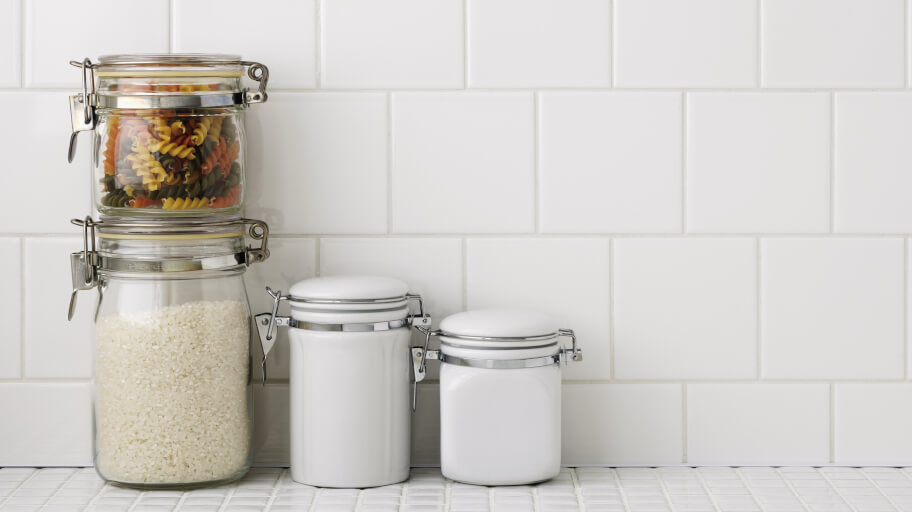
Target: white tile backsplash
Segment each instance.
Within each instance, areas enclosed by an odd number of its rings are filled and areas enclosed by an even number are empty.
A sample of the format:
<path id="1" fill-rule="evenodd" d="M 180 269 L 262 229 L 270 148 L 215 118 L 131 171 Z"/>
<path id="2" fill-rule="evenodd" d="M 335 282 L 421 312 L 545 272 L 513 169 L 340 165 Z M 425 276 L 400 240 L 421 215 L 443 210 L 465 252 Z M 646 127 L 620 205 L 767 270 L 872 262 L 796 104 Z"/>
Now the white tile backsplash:
<path id="1" fill-rule="evenodd" d="M 72 288 L 69 261 L 70 253 L 81 250 L 82 238 L 30 238 L 24 240 L 23 262 L 24 314 L 23 318 L 25 377 L 34 378 L 90 378 L 92 374 L 94 352 L 92 323 L 97 301 L 96 291 L 81 292 L 72 322 L 67 320 L 67 312 Z"/>
<path id="2" fill-rule="evenodd" d="M 323 71 L 323 86 L 333 88 L 458 88 L 463 86 L 464 39 L 463 6 L 463 0 L 391 0 L 380 2 L 372 0 L 333 0 L 322 3 L 323 15 L 322 50 Z"/>
<path id="3" fill-rule="evenodd" d="M 246 60 L 253 60 L 266 64 L 270 72 L 268 86 L 282 88 L 313 88 L 316 84 L 316 8 L 317 0 L 265 0 L 258 2 L 255 8 L 241 0 L 184 0 L 173 2 L 173 52 L 192 53 L 236 53 Z M 218 16 L 217 30 L 201 30 L 206 26 L 212 27 L 213 15 L 217 12 L 238 14 Z M 281 12 L 282 16 L 276 16 L 275 12 Z"/>
<path id="4" fill-rule="evenodd" d="M 909 192 L 912 188 L 912 173 L 907 172 L 912 164 L 912 146 L 908 142 L 912 136 L 912 94 L 886 92 L 866 93 L 840 93 L 836 95 L 835 170 L 835 229 L 840 232 L 859 233 L 912 233 L 912 203 Z"/>
<path id="5" fill-rule="evenodd" d="M 640 465 L 642 460 L 650 460 L 656 465 L 680 463 L 683 459 L 682 424 L 682 393 L 680 384 L 599 384 L 565 383 L 563 389 L 562 457 L 565 464 L 586 465 Z M 583 416 L 586 421 L 578 421 Z"/>
<path id="6" fill-rule="evenodd" d="M 17 270 L 8 274 L 10 280 L 4 287 L 0 288 L 0 325 L 4 326 L 0 340 L 0 379 L 13 379 L 21 377 L 21 316 L 23 311 L 21 298 L 22 290 L 22 277 L 18 270 L 21 266 L 21 240 L 14 238 L 0 238 L 0 267 Z"/>
<path id="7" fill-rule="evenodd" d="M 143 3 L 139 12 L 124 7 L 123 3 L 117 0 L 86 0 L 82 2 L 72 2 L 64 0 L 24 0 L 25 11 L 24 22 L 25 87 L 81 87 L 82 77 L 78 69 L 69 65 L 70 60 L 80 61 L 87 56 L 94 62 L 99 55 L 139 53 L 167 53 L 169 49 L 169 0 L 149 0 Z M 58 107 L 60 111 L 66 111 L 65 102 Z"/>
<path id="8" fill-rule="evenodd" d="M 463 243 L 460 239 L 405 238 L 361 238 L 355 239 L 332 238 L 320 240 L 320 275 L 360 274 L 390 276 L 404 281 L 409 287 L 410 292 L 420 294 L 425 308 L 425 312 L 431 315 L 435 328 L 444 317 L 463 310 Z M 437 379 L 439 364 L 428 364 L 426 379 Z M 420 332 L 414 331 L 412 345 L 423 345 L 424 339 Z M 412 304 L 412 313 L 418 313 L 417 304 Z M 436 347 L 438 343 L 435 337 L 430 345 Z"/>
<path id="9" fill-rule="evenodd" d="M 756 85 L 758 80 L 757 0 L 692 0 L 685 2 L 677 0 L 615 0 L 616 32 L 615 85 L 621 87 L 751 87 Z"/>
<path id="10" fill-rule="evenodd" d="M 689 462 L 702 465 L 799 465 L 826 461 L 829 454 L 829 390 L 826 384 L 787 384 L 764 383 L 760 384 L 691 384 L 687 386 L 687 450 Z"/>
<path id="11" fill-rule="evenodd" d="M 907 438 L 912 426 L 912 384 L 845 383 L 835 385 L 835 463 L 849 465 L 875 464 L 880 465 L 904 465 L 912 456 L 912 446 Z"/>
<path id="12" fill-rule="evenodd" d="M 533 96 L 529 93 L 402 93 L 392 95 L 392 122 L 392 228 L 394 233 L 530 232 L 534 225 L 534 177 Z"/>
<path id="13" fill-rule="evenodd" d="M 0 55 L 7 63 L 0 90 L 9 120 L 0 131 L 5 177 L 0 193 L 0 262 L 10 273 L 0 294 L 0 411 L 16 411 L 0 423 L 0 464 L 91 464 L 90 388 L 94 294 L 82 292 L 73 323 L 64 319 L 70 288 L 68 253 L 81 249 L 80 231 L 67 221 L 90 213 L 92 137 L 82 134 L 76 163 L 63 162 L 69 129 L 65 96 L 79 91 L 81 76 L 68 60 L 125 52 L 209 51 L 235 53 L 270 66 L 269 102 L 248 109 L 248 216 L 270 223 L 272 259 L 249 269 L 246 278 L 253 311 L 269 309 L 264 285 L 281 289 L 314 274 L 373 273 L 397 276 L 423 295 L 436 321 L 466 307 L 511 306 L 545 310 L 576 331 L 586 360 L 564 367 L 564 462 L 568 464 L 912 464 L 905 438 L 912 372 L 910 171 L 912 32 L 909 0 L 267 0 L 252 8 L 235 0 L 153 0 L 133 9 L 111 0 L 0 0 Z M 269 384 L 257 388 L 257 464 L 287 464 L 288 344 L 282 333 L 268 363 Z M 755 503 L 731 484 L 752 476 L 744 469 L 699 471 L 717 501 L 652 502 L 636 493 L 634 484 L 656 482 L 652 471 L 620 471 L 629 510 L 746 509 Z M 414 423 L 414 463 L 439 462 L 436 368 L 432 367 Z M 817 495 L 798 485 L 807 508 L 883 507 L 861 496 Z M 777 506 L 756 495 L 764 509 Z"/>
<path id="14" fill-rule="evenodd" d="M 0 224 L 5 233 L 73 233 L 70 218 L 81 218 L 90 212 L 92 201 L 90 196 L 94 183 L 90 182 L 89 165 L 91 153 L 91 137 L 86 134 L 79 135 L 76 159 L 71 165 L 66 163 L 66 147 L 70 130 L 67 97 L 62 93 L 22 91 L 8 92 L 0 92 L 0 102 L 6 105 L 6 113 L 17 121 L 0 126 L 0 153 L 5 154 L 4 181 L 0 191 L 0 218 L 7 219 Z M 46 174 L 44 179 L 49 181 L 42 186 L 36 176 Z"/>
<path id="15" fill-rule="evenodd" d="M 540 239 L 487 239 L 479 238 L 467 240 L 467 305 L 468 309 L 489 308 L 524 308 L 549 313 L 566 328 L 573 328 L 584 352 L 584 361 L 566 366 L 563 370 L 564 379 L 607 379 L 610 375 L 610 324 L 606 321 L 610 307 L 609 276 L 609 249 L 607 240 L 558 238 Z"/>
<path id="16" fill-rule="evenodd" d="M 268 102 L 251 111 L 247 124 L 249 154 L 247 164 L 249 185 L 247 214 L 268 221 L 273 232 L 284 233 L 352 234 L 387 233 L 387 95 L 379 93 L 342 94 L 338 93 L 294 94 L 276 93 L 269 96 Z"/>
<path id="17" fill-rule="evenodd" d="M 0 78 L 0 87 L 19 87 L 21 82 L 21 11 L 21 0 L 3 0 L 0 4 L 0 35 L 0 43 L 0 59 L 8 64 L 8 68 Z"/>
<path id="18" fill-rule="evenodd" d="M 898 238 L 764 239 L 761 244 L 763 377 L 782 379 L 899 379 L 904 377 L 905 340 L 904 327 L 904 243 Z"/>
<path id="19" fill-rule="evenodd" d="M 761 0 L 762 30 L 761 38 L 762 54 L 762 85 L 768 87 L 892 88 L 904 86 L 905 0 Z"/>
<path id="20" fill-rule="evenodd" d="M 541 227 L 544 232 L 623 233 L 632 232 L 675 232 L 681 229 L 682 162 L 681 157 L 681 93 L 545 92 L 539 98 Z"/>
<path id="21" fill-rule="evenodd" d="M 757 331 L 756 241 L 751 239 L 636 239 L 615 239 L 613 269 L 615 377 L 619 379 L 751 379 L 756 377 Z"/>
<path id="22" fill-rule="evenodd" d="M 93 460 L 91 440 L 93 426 L 91 388 L 88 383 L 25 383 L 5 382 L 0 387 L 0 404 L 4 413 L 4 419 L 0 423 L 0 455 L 4 466 L 82 466 L 91 465 Z"/>
<path id="23" fill-rule="evenodd" d="M 828 230 L 829 124 L 829 99 L 826 94 L 814 93 L 763 94 L 759 93 L 696 93 L 688 96 L 687 129 L 687 227 L 693 231 L 730 233 L 771 232 L 822 232 Z"/>
<path id="24" fill-rule="evenodd" d="M 270 256 L 268 264 L 255 264 L 248 269 L 245 275 L 249 301 L 253 314 L 271 312 L 274 302 L 265 290 L 265 286 L 287 293 L 294 283 L 317 275 L 317 241 L 313 239 L 300 239 L 276 238 L 269 241 Z M 289 377 L 289 367 L 290 349 L 288 345 L 288 329 L 278 328 L 276 341 L 267 358 L 266 372 L 269 381 L 286 381 Z M 261 357 L 261 351 L 253 350 L 254 362 L 259 363 L 258 357 Z M 282 304 L 281 314 L 287 314 L 287 305 Z M 259 375 L 260 364 L 255 364 L 255 373 Z"/>
<path id="25" fill-rule="evenodd" d="M 468 36 L 468 86 L 473 87 L 610 87 L 611 63 L 611 17 L 609 0 L 466 0 L 468 4 L 467 32 Z"/>

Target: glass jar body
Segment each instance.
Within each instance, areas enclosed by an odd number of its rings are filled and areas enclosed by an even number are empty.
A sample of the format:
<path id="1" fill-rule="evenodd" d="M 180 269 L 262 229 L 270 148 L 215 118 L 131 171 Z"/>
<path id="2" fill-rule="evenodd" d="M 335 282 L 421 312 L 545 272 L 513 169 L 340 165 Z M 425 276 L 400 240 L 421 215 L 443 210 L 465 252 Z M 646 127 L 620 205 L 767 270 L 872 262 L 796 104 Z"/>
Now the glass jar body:
<path id="1" fill-rule="evenodd" d="M 98 109 L 93 152 L 94 199 L 97 210 L 108 216 L 147 217 L 187 216 L 237 213 L 242 209 L 245 197 L 246 157 L 246 138 L 243 126 L 244 109 L 239 107 L 172 109 Z"/>
<path id="2" fill-rule="evenodd" d="M 152 275 L 101 275 L 96 323 L 95 388 L 95 468 L 105 480 L 132 487 L 151 488 L 185 488 L 217 484 L 242 478 L 251 465 L 252 403 L 250 384 L 250 313 L 241 269 L 187 272 L 177 278 Z"/>

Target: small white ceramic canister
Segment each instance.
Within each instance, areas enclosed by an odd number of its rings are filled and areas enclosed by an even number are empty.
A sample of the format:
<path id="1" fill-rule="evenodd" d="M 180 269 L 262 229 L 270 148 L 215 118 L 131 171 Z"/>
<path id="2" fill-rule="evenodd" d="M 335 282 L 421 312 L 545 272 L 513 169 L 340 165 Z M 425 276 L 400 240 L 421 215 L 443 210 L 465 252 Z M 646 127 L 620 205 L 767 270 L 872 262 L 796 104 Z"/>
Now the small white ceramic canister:
<path id="1" fill-rule="evenodd" d="M 416 380 L 424 378 L 426 359 L 441 361 L 440 376 L 441 469 L 444 476 L 453 480 L 478 485 L 522 485 L 548 480 L 559 474 L 561 455 L 561 362 L 583 360 L 572 329 L 559 329 L 551 317 L 537 312 L 513 310 L 475 310 L 452 315 L 442 320 L 438 331 L 419 328 L 429 338 L 432 334 L 440 337 L 440 350 L 412 348 Z M 569 338 L 572 347 L 566 348 L 560 344 L 563 338 Z"/>
<path id="2" fill-rule="evenodd" d="M 290 444 L 291 476 L 297 482 L 320 487 L 358 488 L 392 484 L 408 479 L 410 463 L 410 425 L 414 402 L 410 347 L 410 325 L 430 327 L 430 317 L 424 314 L 420 296 L 409 294 L 407 285 L 392 278 L 360 276 L 340 276 L 309 279 L 294 284 L 287 295 L 267 289 L 275 300 L 273 312 L 257 315 L 257 323 L 265 344 L 275 341 L 275 324 L 289 326 L 290 360 Z M 276 316 L 280 300 L 288 300 L 291 317 Z M 414 298 L 418 304 L 418 313 L 412 316 L 409 305 Z"/>

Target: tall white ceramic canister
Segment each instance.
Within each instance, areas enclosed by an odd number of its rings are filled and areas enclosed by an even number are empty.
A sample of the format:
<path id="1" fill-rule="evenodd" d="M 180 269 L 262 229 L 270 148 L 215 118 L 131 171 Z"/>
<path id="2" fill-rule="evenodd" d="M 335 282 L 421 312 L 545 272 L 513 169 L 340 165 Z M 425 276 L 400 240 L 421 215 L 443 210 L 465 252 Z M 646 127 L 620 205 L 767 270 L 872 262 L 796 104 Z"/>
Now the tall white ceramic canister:
<path id="1" fill-rule="evenodd" d="M 421 327 L 427 338 L 433 335 L 440 336 L 440 350 L 412 348 L 416 379 L 424 378 L 427 359 L 440 361 L 440 386 L 441 466 L 443 476 L 461 482 L 479 485 L 524 485 L 551 479 L 559 473 L 561 456 L 561 362 L 583 360 L 572 329 L 559 329 L 554 319 L 545 314 L 529 311 L 492 309 L 462 312 L 443 319 L 437 332 Z M 572 343 L 569 348 L 562 347 L 561 340 L 569 338 Z"/>
<path id="2" fill-rule="evenodd" d="M 292 478 L 298 482 L 319 487 L 358 488 L 386 485 L 404 481 L 409 477 L 411 423 L 414 401 L 410 348 L 411 326 L 429 327 L 432 319 L 424 313 L 420 295 L 409 294 L 406 283 L 391 278 L 367 276 L 339 276 L 314 278 L 295 283 L 286 296 L 266 288 L 275 300 L 273 312 L 257 315 L 256 320 L 265 347 L 274 342 L 276 325 L 289 327 L 290 359 L 290 454 Z M 290 317 L 277 316 L 278 304 L 285 299 L 290 307 Z M 418 314 L 409 313 L 413 299 L 417 304 Z"/>

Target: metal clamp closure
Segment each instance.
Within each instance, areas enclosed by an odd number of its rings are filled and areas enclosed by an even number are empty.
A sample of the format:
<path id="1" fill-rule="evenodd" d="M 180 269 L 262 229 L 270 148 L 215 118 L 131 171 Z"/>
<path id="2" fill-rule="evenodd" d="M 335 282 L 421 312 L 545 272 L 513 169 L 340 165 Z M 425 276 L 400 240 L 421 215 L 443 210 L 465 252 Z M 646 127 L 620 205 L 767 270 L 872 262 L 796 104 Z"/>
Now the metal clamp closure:
<path id="1" fill-rule="evenodd" d="M 95 92 L 94 67 L 89 58 L 85 58 L 80 62 L 71 60 L 70 64 L 82 68 L 83 90 L 82 94 L 71 95 L 69 99 L 72 130 L 68 147 L 68 162 L 72 162 L 75 156 L 77 136 L 80 131 L 90 131 L 94 129 L 96 121 L 95 112 Z"/>
<path id="2" fill-rule="evenodd" d="M 532 358 L 516 359 L 485 359 L 463 358 L 446 354 L 438 350 L 430 350 L 427 354 L 426 358 L 439 360 L 440 362 L 453 365 L 487 369 L 516 369 L 535 368 L 556 365 L 560 364 L 561 358 L 560 353 L 552 355 Z"/>
<path id="3" fill-rule="evenodd" d="M 70 259 L 73 290 L 70 298 L 68 310 L 68 320 L 72 320 L 75 310 L 78 291 L 99 287 L 99 271 L 131 271 L 136 272 L 189 271 L 210 268 L 226 268 L 242 265 L 248 266 L 254 263 L 265 261 L 269 257 L 268 240 L 268 225 L 263 221 L 252 219 L 238 219 L 207 223 L 206 226 L 218 227 L 239 224 L 250 225 L 248 232 L 250 237 L 261 242 L 259 247 L 247 246 L 243 252 L 232 255 L 198 258 L 181 263 L 177 262 L 141 260 L 103 256 L 96 251 L 96 228 L 100 226 L 114 228 L 159 228 L 161 224 L 137 222 L 123 223 L 97 221 L 88 216 L 83 219 L 72 219 L 71 223 L 83 228 L 83 250 L 71 254 Z"/>
<path id="4" fill-rule="evenodd" d="M 239 65 L 247 67 L 247 76 L 259 84 L 256 90 L 245 88 L 239 92 L 227 92 L 223 94 L 189 95 L 115 95 L 97 94 L 95 87 L 95 66 L 90 59 L 86 58 L 81 61 L 70 60 L 70 64 L 82 70 L 83 93 L 71 95 L 69 99 L 72 130 L 68 147 L 68 162 L 72 162 L 75 156 L 78 132 L 95 130 L 97 117 L 96 108 L 152 109 L 203 108 L 226 107 L 236 105 L 246 106 L 267 101 L 268 97 L 266 90 L 269 76 L 268 68 L 264 64 L 250 61 L 240 61 Z"/>
<path id="5" fill-rule="evenodd" d="M 572 360 L 578 362 L 583 361 L 582 350 L 577 345 L 577 339 L 573 330 L 571 329 L 559 329 L 557 334 L 561 337 L 570 337 L 572 342 L 571 348 L 562 348 L 559 354 L 560 356 L 560 360 L 565 364 Z"/>
<path id="6" fill-rule="evenodd" d="M 248 89 L 244 90 L 244 105 L 266 102 L 268 97 L 266 91 L 269 74 L 268 68 L 264 65 L 260 63 L 248 61 L 242 61 L 240 65 L 248 66 L 247 73 L 249 78 L 259 83 L 258 90 L 253 92 Z"/>

